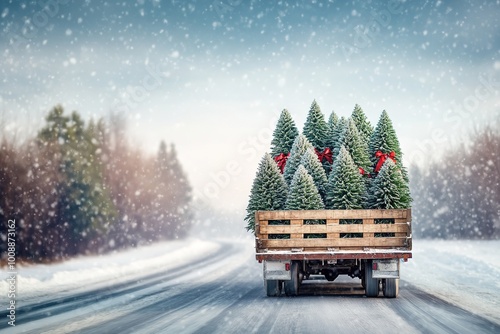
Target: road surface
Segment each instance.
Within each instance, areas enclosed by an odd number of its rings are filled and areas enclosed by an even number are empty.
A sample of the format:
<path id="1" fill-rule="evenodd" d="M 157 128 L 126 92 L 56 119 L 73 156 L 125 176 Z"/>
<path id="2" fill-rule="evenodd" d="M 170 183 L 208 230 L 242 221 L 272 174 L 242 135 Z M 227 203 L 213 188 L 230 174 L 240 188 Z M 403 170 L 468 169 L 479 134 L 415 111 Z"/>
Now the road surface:
<path id="1" fill-rule="evenodd" d="M 264 292 L 260 265 L 254 259 L 250 243 L 221 242 L 222 246 L 217 254 L 205 257 L 186 266 L 152 275 L 144 274 L 141 279 L 112 285 L 99 289 L 90 288 L 87 292 L 27 301 L 17 309 L 16 328 L 9 327 L 5 321 L 0 322 L 0 332 L 27 333 L 280 333 L 500 333 L 499 325 L 428 294 L 401 280 L 400 295 L 397 299 L 365 298 L 359 280 L 345 277 L 331 283 L 319 279 L 305 282 L 298 297 L 266 298 Z M 6 319 L 7 312 L 1 311 L 1 319 Z"/>

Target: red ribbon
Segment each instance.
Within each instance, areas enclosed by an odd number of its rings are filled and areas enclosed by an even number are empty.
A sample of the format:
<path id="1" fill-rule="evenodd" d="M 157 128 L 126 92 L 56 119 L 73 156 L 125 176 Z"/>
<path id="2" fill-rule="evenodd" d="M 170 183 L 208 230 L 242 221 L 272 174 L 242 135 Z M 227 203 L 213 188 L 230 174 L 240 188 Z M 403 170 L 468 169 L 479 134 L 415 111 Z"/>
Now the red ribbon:
<path id="1" fill-rule="evenodd" d="M 365 170 L 361 167 L 357 167 L 359 168 L 359 171 L 361 175 L 365 175 L 366 174 Z"/>
<path id="2" fill-rule="evenodd" d="M 375 173 L 378 173 L 382 167 L 385 161 L 389 158 L 396 164 L 395 153 L 396 152 L 392 151 L 389 153 L 383 154 L 379 149 L 375 154 L 375 157 L 379 159 L 375 167 Z"/>
<path id="3" fill-rule="evenodd" d="M 285 155 L 284 153 L 280 153 L 280 154 L 274 157 L 274 159 L 277 164 L 277 165 L 281 172 L 283 174 L 286 163 L 287 160 L 290 155 L 290 153 L 289 153 Z"/>
<path id="4" fill-rule="evenodd" d="M 318 156 L 319 161 L 322 162 L 326 159 L 331 165 L 333 162 L 333 154 L 330 148 L 328 147 L 321 152 L 319 150 L 315 149 L 315 151 Z"/>

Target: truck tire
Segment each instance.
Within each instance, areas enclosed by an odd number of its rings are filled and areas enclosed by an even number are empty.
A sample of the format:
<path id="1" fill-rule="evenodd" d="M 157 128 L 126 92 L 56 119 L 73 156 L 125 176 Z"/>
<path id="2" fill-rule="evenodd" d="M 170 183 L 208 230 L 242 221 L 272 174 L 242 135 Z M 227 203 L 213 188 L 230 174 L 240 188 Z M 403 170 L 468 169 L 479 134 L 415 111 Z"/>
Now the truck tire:
<path id="1" fill-rule="evenodd" d="M 378 279 L 376 279 L 372 278 L 372 260 L 367 260 L 365 264 L 365 295 L 368 297 L 377 297 L 379 293 L 379 284 Z"/>
<path id="2" fill-rule="evenodd" d="M 266 293 L 268 297 L 275 297 L 280 296 L 281 292 L 281 281 L 277 280 L 264 280 L 264 282 Z"/>
<path id="3" fill-rule="evenodd" d="M 284 283 L 284 288 L 286 296 L 297 296 L 299 292 L 299 287 L 300 283 L 299 278 L 299 266 L 298 262 L 294 261 L 292 261 L 290 269 L 291 273 L 291 280 L 285 280 Z"/>
<path id="4" fill-rule="evenodd" d="M 399 290 L 399 279 L 391 278 L 389 278 L 384 280 L 385 281 L 383 285 L 383 293 L 384 297 L 389 298 L 395 298 L 398 296 Z"/>

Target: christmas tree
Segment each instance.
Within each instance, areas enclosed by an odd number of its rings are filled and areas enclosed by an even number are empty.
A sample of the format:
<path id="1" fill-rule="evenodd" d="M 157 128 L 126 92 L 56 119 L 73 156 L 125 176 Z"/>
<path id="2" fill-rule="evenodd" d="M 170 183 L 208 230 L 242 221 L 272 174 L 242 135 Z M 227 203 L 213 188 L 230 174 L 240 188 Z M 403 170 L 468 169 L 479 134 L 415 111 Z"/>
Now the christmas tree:
<path id="1" fill-rule="evenodd" d="M 369 144 L 371 136 L 373 132 L 373 128 L 371 124 L 368 120 L 364 112 L 361 107 L 357 104 L 356 104 L 352 113 L 351 118 L 353 119 L 360 134 L 361 138 L 368 147 L 368 143 Z"/>
<path id="2" fill-rule="evenodd" d="M 299 165 L 295 174 L 294 175 L 286 201 L 285 208 L 287 210 L 310 210 L 325 209 L 318 190 L 315 185 L 312 176 L 307 171 L 303 165 Z"/>
<path id="3" fill-rule="evenodd" d="M 315 149 L 317 155 L 326 173 L 330 172 L 332 161 L 332 150 L 326 146 L 328 139 L 329 126 L 326 122 L 318 104 L 314 100 L 309 111 L 307 119 L 304 126 L 303 133 L 311 143 Z"/>
<path id="4" fill-rule="evenodd" d="M 336 147 L 334 152 L 334 156 L 338 156 L 340 150 L 342 146 L 349 152 L 353 160 L 355 165 L 359 168 L 359 172 L 363 175 L 366 173 L 369 173 L 369 169 L 371 164 L 368 154 L 368 149 L 366 144 L 363 140 L 361 135 L 358 130 L 353 119 L 349 118 L 345 127 L 338 140 L 338 148 Z"/>
<path id="5" fill-rule="evenodd" d="M 379 172 L 383 162 L 388 158 L 396 162 L 399 167 L 402 168 L 402 155 L 399 142 L 391 121 L 386 111 L 384 110 L 381 115 L 374 131 L 370 139 L 369 150 L 369 154 L 372 164 L 375 168 L 375 172 Z M 382 158 L 382 163 L 379 162 Z"/>
<path id="6" fill-rule="evenodd" d="M 323 151 L 325 147 L 325 143 L 328 135 L 328 126 L 321 111 L 319 106 L 315 100 L 314 100 L 311 105 L 306 121 L 304 125 L 303 133 L 316 150 Z"/>
<path id="7" fill-rule="evenodd" d="M 339 141 L 340 137 L 344 130 L 347 126 L 348 123 L 346 118 L 343 115 L 338 121 L 338 122 L 335 128 L 332 132 L 331 143 L 332 141 L 333 145 L 332 152 L 339 151 L 341 146 L 340 144 L 339 146 Z"/>
<path id="8" fill-rule="evenodd" d="M 387 159 L 384 163 L 378 174 L 371 183 L 368 193 L 367 207 L 373 209 L 402 209 L 409 208 L 412 200 L 408 186 L 399 168 L 391 159 Z"/>
<path id="9" fill-rule="evenodd" d="M 327 198 L 326 207 L 329 209 L 362 209 L 365 195 L 365 184 L 357 166 L 355 164 L 346 148 L 342 146 L 334 162 L 332 171 L 329 177 L 327 187 Z"/>
<path id="10" fill-rule="evenodd" d="M 302 157 L 300 164 L 306 169 L 309 174 L 313 179 L 314 183 L 316 186 L 323 201 L 325 203 L 326 195 L 326 191 L 327 177 L 325 172 L 316 154 L 312 149 L 308 149 Z"/>
<path id="11" fill-rule="evenodd" d="M 270 154 L 266 153 L 262 159 L 251 189 L 250 199 L 247 208 L 247 214 L 245 219 L 248 223 L 247 226 L 247 230 L 251 231 L 255 231 L 255 212 L 259 210 L 278 210 L 283 209 L 287 198 L 287 191 L 288 189 L 283 177 L 278 168 L 275 162 L 272 158 Z"/>
<path id="12" fill-rule="evenodd" d="M 271 142 L 271 154 L 283 174 L 284 168 L 295 138 L 298 136 L 298 130 L 288 110 L 284 109 L 281 113 L 277 124 L 275 129 L 273 133 L 273 138 Z"/>
<path id="13" fill-rule="evenodd" d="M 327 139 L 325 143 L 325 146 L 330 148 L 330 149 L 333 153 L 334 143 L 334 134 L 339 121 L 339 119 L 335 112 L 332 111 L 332 112 L 329 117 L 328 122 L 328 132 Z"/>
<path id="14" fill-rule="evenodd" d="M 308 140 L 303 134 L 298 135 L 293 144 L 291 149 L 290 156 L 287 161 L 283 174 L 286 181 L 289 186 L 292 181 L 294 175 L 298 167 L 303 156 L 308 149 L 315 150 L 311 144 Z"/>

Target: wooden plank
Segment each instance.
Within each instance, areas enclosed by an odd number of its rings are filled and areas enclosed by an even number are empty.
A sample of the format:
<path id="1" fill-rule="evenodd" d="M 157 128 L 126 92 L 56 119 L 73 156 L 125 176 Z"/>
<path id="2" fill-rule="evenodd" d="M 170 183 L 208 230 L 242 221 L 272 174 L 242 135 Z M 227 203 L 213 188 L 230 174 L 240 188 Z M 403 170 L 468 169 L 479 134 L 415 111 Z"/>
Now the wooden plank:
<path id="1" fill-rule="evenodd" d="M 293 239 L 302 239 L 303 237 L 303 233 L 306 233 L 304 232 L 300 232 L 300 231 L 303 227 L 304 229 L 303 220 L 297 219 L 292 219 L 291 218 L 289 227 L 292 228 L 298 228 L 299 232 L 294 232 L 290 234 L 290 238 Z"/>
<path id="2" fill-rule="evenodd" d="M 327 219 L 326 223 L 327 225 L 327 238 L 330 239 L 336 239 L 340 238 L 340 233 L 338 232 L 333 232 L 335 228 L 339 226 L 339 219 Z"/>
<path id="3" fill-rule="evenodd" d="M 271 249 L 276 248 L 280 249 L 324 247 L 326 248 L 345 247 L 404 247 L 407 238 L 341 238 L 339 239 L 273 239 L 261 240 L 261 248 L 266 248 Z"/>
<path id="4" fill-rule="evenodd" d="M 363 225 L 367 227 L 368 230 L 371 226 L 373 229 L 376 225 L 374 223 L 374 219 L 364 219 L 363 221 Z M 364 237 L 369 238 L 373 238 L 375 233 L 370 231 L 370 232 L 366 231 L 368 232 L 364 234 Z"/>
<path id="5" fill-rule="evenodd" d="M 408 209 L 372 209 L 366 210 L 291 210 L 283 211 L 285 210 L 273 211 L 260 211 L 256 212 L 258 219 L 256 220 L 280 220 L 303 219 L 363 219 L 367 218 L 372 219 L 385 219 L 406 218 L 410 214 Z"/>
<path id="6" fill-rule="evenodd" d="M 331 238 L 339 238 L 339 233 L 365 233 L 364 237 L 373 237 L 373 233 L 394 233 L 403 234 L 399 237 L 405 237 L 409 227 L 406 223 L 402 224 L 372 224 L 364 225 L 366 224 L 332 225 L 264 225 L 260 227 L 260 235 L 269 234 L 293 234 L 316 233 L 336 234 L 337 236 Z M 371 236 L 366 235 L 371 233 Z"/>

